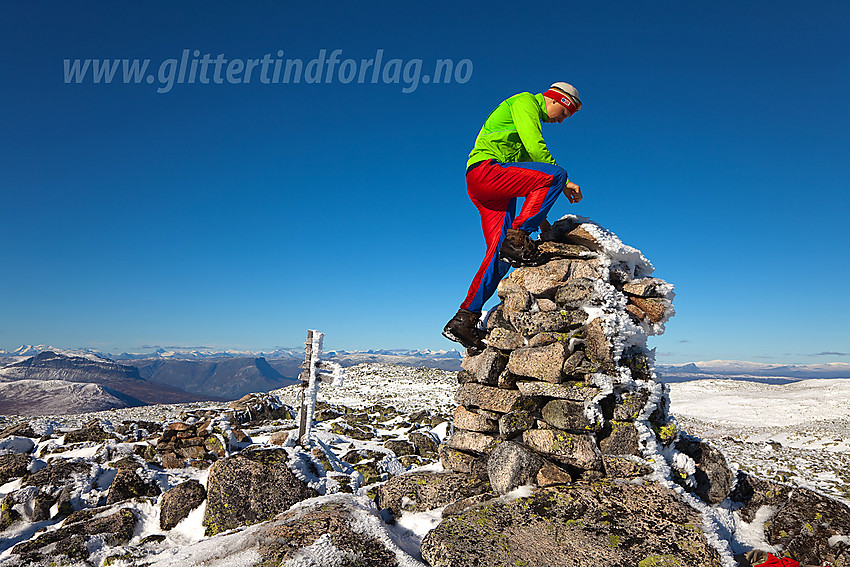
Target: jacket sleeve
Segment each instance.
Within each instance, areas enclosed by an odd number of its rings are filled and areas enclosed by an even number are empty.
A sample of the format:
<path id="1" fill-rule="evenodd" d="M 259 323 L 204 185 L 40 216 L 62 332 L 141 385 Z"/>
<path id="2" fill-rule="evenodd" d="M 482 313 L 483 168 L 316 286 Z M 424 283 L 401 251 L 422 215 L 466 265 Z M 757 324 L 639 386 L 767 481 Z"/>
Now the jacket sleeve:
<path id="1" fill-rule="evenodd" d="M 529 94 L 516 100 L 511 107 L 511 113 L 513 121 L 524 147 L 533 161 L 558 165 L 551 155 L 543 138 L 539 113 L 539 105 L 533 95 Z"/>

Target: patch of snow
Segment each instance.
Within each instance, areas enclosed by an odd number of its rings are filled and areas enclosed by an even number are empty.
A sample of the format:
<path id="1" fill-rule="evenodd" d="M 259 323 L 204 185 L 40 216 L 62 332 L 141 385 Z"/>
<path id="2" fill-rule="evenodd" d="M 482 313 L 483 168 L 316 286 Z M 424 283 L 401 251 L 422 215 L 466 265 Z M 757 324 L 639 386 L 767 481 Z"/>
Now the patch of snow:
<path id="1" fill-rule="evenodd" d="M 446 439 L 448 430 L 450 426 L 450 422 L 446 421 L 430 429 L 429 432 L 436 438 L 438 443 L 442 443 Z"/>
<path id="2" fill-rule="evenodd" d="M 396 524 L 410 532 L 420 546 L 423 538 L 442 521 L 442 512 L 445 508 L 445 506 L 422 512 L 403 512 L 396 519 Z M 400 535 L 404 535 L 403 532 L 395 532 Z M 404 502 L 401 506 L 404 507 Z"/>
<path id="3" fill-rule="evenodd" d="M 327 533 L 322 535 L 310 545 L 300 549 L 295 553 L 293 557 L 282 564 L 282 567 L 338 567 L 351 564 L 356 557 L 355 555 L 341 550 L 334 545 L 330 534 Z"/>
<path id="4" fill-rule="evenodd" d="M 10 436 L 0 440 L 0 455 L 14 453 L 29 453 L 35 448 L 35 443 L 30 438 L 17 436 Z"/>
<path id="5" fill-rule="evenodd" d="M 189 513 L 187 517 L 180 522 L 171 530 L 167 534 L 167 541 L 181 545 L 191 544 L 199 542 L 205 538 L 205 527 L 202 523 L 207 504 L 205 499 L 200 505 Z"/>
<path id="6" fill-rule="evenodd" d="M 756 513 L 751 523 L 747 523 L 741 519 L 739 512 L 734 513 L 735 529 L 734 527 L 735 537 L 733 544 L 733 551 L 736 553 L 743 553 L 753 549 L 757 549 L 773 553 L 780 551 L 765 540 L 765 523 L 771 519 L 776 513 L 776 508 L 769 506 L 762 506 Z"/>

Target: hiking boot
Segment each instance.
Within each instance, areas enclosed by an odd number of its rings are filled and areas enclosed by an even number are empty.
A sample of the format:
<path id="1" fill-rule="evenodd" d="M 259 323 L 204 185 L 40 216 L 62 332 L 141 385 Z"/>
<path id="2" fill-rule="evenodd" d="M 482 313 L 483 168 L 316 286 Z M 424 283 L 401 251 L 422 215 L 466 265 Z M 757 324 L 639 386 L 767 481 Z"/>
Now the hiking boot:
<path id="1" fill-rule="evenodd" d="M 505 236 L 500 248 L 500 259 L 508 263 L 513 267 L 532 266 L 539 264 L 540 255 L 538 251 L 537 244 L 529 238 L 529 233 L 521 230 L 511 229 L 507 229 Z"/>
<path id="2" fill-rule="evenodd" d="M 483 334 L 477 327 L 477 325 L 480 315 L 464 309 L 459 309 L 452 319 L 446 324 L 442 333 L 447 338 L 452 341 L 460 343 L 470 351 L 470 354 L 478 354 L 487 346 L 482 342 Z"/>

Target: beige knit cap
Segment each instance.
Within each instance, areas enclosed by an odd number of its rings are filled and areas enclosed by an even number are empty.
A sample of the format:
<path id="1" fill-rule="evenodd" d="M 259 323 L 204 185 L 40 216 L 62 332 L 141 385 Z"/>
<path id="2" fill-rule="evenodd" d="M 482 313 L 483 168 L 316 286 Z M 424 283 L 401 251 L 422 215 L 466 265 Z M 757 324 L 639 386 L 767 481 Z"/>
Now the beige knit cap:
<path id="1" fill-rule="evenodd" d="M 582 104 L 579 94 L 576 88 L 572 85 L 568 83 L 564 82 L 554 82 L 550 87 L 550 89 L 556 89 L 561 91 L 573 98 L 576 103 L 579 108 Z"/>

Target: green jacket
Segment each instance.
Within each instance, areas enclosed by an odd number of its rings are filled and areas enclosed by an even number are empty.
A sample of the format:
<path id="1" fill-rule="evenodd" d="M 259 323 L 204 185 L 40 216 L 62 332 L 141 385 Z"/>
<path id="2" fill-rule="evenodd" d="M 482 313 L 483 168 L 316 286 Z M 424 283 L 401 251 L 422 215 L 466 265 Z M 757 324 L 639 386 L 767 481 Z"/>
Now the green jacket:
<path id="1" fill-rule="evenodd" d="M 557 165 L 550 153 L 542 136 L 541 120 L 547 117 L 546 108 L 543 94 L 534 95 L 524 91 L 505 100 L 494 110 L 490 113 L 477 137 L 467 163 L 467 167 L 480 161 L 492 159 L 505 163 L 525 162 L 529 161 L 549 163 Z"/>

